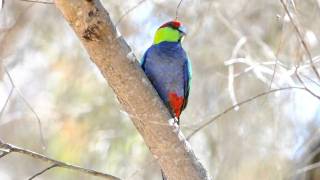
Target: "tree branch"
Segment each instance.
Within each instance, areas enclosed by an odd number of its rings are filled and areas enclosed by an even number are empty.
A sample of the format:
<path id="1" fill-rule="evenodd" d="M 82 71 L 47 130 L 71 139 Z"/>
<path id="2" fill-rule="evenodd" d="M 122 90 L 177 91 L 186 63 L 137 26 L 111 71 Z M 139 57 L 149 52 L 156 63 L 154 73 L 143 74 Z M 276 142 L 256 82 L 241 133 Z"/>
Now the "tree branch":
<path id="1" fill-rule="evenodd" d="M 4 157 L 10 153 L 11 152 L 2 152 L 1 156 L 0 154 L 0 159 Z M 0 149 L 0 151 L 1 151 L 1 150 Z"/>
<path id="2" fill-rule="evenodd" d="M 292 177 L 299 175 L 303 173 L 305 173 L 309 171 L 313 170 L 317 168 L 320 168 L 320 162 L 316 162 L 316 163 L 311 164 L 299 169 L 293 174 L 288 178 L 292 179 Z"/>
<path id="3" fill-rule="evenodd" d="M 296 89 L 305 90 L 309 92 L 305 87 L 287 87 L 283 88 L 275 89 L 260 93 L 254 96 L 240 102 L 234 105 L 229 107 L 222 112 L 216 115 L 209 120 L 205 122 L 197 128 L 190 134 L 187 137 L 188 140 L 192 137 L 198 132 L 225 114 L 231 111 L 236 107 L 239 107 L 260 97 L 276 92 L 286 90 Z M 319 98 L 316 96 L 315 96 L 315 97 Z"/>
<path id="4" fill-rule="evenodd" d="M 47 171 L 53 168 L 58 167 L 58 165 L 56 164 L 54 164 L 48 167 L 33 175 L 32 177 L 28 178 L 28 180 L 32 180 L 37 177 L 41 175 Z"/>
<path id="5" fill-rule="evenodd" d="M 140 1 L 134 6 L 126 11 L 126 12 L 122 14 L 118 21 L 115 23 L 115 27 L 119 27 L 118 26 L 124 18 L 128 15 L 134 10 L 139 7 L 139 6 L 145 2 L 146 2 L 146 0 L 142 0 Z"/>
<path id="6" fill-rule="evenodd" d="M 76 166 L 50 158 L 44 155 L 28 150 L 6 143 L 0 140 L 0 151 L 4 151 L 2 152 L 6 155 L 9 153 L 13 153 L 13 152 L 21 154 L 36 159 L 53 164 L 52 166 L 55 165 L 54 167 L 44 169 L 42 173 L 42 171 L 38 173 L 39 175 L 50 169 L 55 167 L 59 167 L 67 169 L 73 170 L 87 174 L 95 176 L 105 178 L 103 179 L 118 180 L 120 179 L 116 177 L 111 175 L 96 171 L 95 170 L 87 169 Z"/>
<path id="7" fill-rule="evenodd" d="M 317 95 L 317 94 L 307 87 L 305 83 L 301 78 L 298 72 L 298 67 L 296 67 L 295 74 L 298 80 L 302 85 L 306 91 L 310 93 L 312 95 L 320 100 L 320 96 Z"/>
<path id="8" fill-rule="evenodd" d="M 318 71 L 313 62 L 313 59 L 310 51 L 307 45 L 307 44 L 304 39 L 302 34 L 297 25 L 294 21 L 292 16 L 287 6 L 284 2 L 285 1 L 281 0 L 280 1 L 286 13 L 289 18 L 291 23 L 294 28 L 299 39 L 307 55 L 311 66 L 318 79 L 319 80 L 320 80 L 320 76 Z"/>
<path id="9" fill-rule="evenodd" d="M 52 2 L 46 1 L 32 0 L 20 0 L 20 1 L 32 3 L 46 4 L 55 4 Z"/>
<path id="10" fill-rule="evenodd" d="M 198 161 L 186 139 L 177 135 L 174 127 L 169 125 L 168 121 L 171 117 L 168 111 L 151 84 L 145 75 L 130 48 L 121 36 L 118 35 L 108 13 L 103 7 L 99 0 L 55 0 L 56 5 L 81 41 L 90 56 L 90 58 L 98 67 L 110 86 L 114 91 L 119 101 L 124 109 L 128 114 L 135 126 L 140 133 L 153 155 L 158 161 L 167 178 L 171 180 L 180 179 L 189 180 L 210 179 L 202 164 Z"/>
<path id="11" fill-rule="evenodd" d="M 32 112 L 36 119 L 38 124 L 39 128 L 40 141 L 42 145 L 43 150 L 44 149 L 46 148 L 46 144 L 44 138 L 42 126 L 42 122 L 39 116 L 36 112 L 32 106 L 26 99 L 24 96 L 17 87 L 14 82 L 6 66 L 4 66 L 4 70 L 6 74 L 9 79 L 9 81 L 11 85 L 11 89 L 4 106 L 0 113 L 0 119 L 1 121 L 1 117 L 5 109 L 8 104 L 8 100 L 9 101 L 13 91 L 14 90 L 16 91 L 24 103 L 29 109 Z"/>

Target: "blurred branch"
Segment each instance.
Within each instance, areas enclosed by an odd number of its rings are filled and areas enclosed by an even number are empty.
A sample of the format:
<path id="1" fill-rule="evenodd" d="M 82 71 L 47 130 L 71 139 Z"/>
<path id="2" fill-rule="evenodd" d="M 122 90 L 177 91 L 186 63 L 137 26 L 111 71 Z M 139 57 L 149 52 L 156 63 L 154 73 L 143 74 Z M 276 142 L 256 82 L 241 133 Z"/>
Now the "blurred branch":
<path id="1" fill-rule="evenodd" d="M 115 23 L 115 27 L 119 27 L 118 26 L 124 18 L 128 15 L 134 10 L 137 8 L 147 0 L 142 0 L 140 1 L 136 4 L 136 5 L 129 9 L 122 15 L 121 16 L 117 22 Z"/>
<path id="2" fill-rule="evenodd" d="M 5 156 L 9 154 L 11 152 L 2 152 L 1 156 L 0 154 L 0 159 Z M 0 149 L 0 151 L 1 151 L 1 150 Z"/>
<path id="3" fill-rule="evenodd" d="M 237 100 L 235 93 L 234 86 L 234 77 L 235 79 L 234 72 L 234 66 L 235 65 L 231 64 L 230 65 L 228 68 L 228 88 L 229 92 L 233 105 L 234 105 L 238 103 Z M 240 38 L 236 44 L 232 52 L 231 60 L 232 59 L 237 58 L 238 54 L 241 49 L 245 44 L 247 42 L 247 38 L 244 36 Z M 239 108 L 238 106 L 235 106 L 235 109 L 236 111 L 240 109 Z"/>
<path id="4" fill-rule="evenodd" d="M 18 0 L 21 1 L 33 3 L 48 4 L 54 4 L 54 2 L 43 1 L 35 0 Z"/>
<path id="5" fill-rule="evenodd" d="M 192 137 L 198 132 L 213 122 L 227 113 L 231 111 L 236 107 L 239 107 L 254 100 L 258 98 L 275 92 L 287 90 L 298 89 L 302 90 L 306 90 L 306 88 L 302 87 L 284 87 L 286 88 L 282 88 L 270 90 L 266 92 L 263 92 L 247 99 L 243 101 L 239 102 L 239 103 L 229 107 L 222 112 L 216 115 L 206 122 L 205 122 L 197 128 L 190 134 L 187 137 L 188 140 Z"/>
<path id="6" fill-rule="evenodd" d="M 71 26 L 89 54 L 91 60 L 95 63 L 110 86 L 114 91 L 120 103 L 143 138 L 150 151 L 157 160 L 168 179 L 184 179 L 203 180 L 210 179 L 208 173 L 195 155 L 189 144 L 184 137 L 180 137 L 176 132 L 176 128 L 168 123 L 168 120 L 172 118 L 169 113 L 168 110 L 161 100 L 142 70 L 134 54 L 122 36 L 120 36 L 110 18 L 109 14 L 103 7 L 99 0 L 55 0 L 56 7 L 60 10 L 66 20 Z"/>
<path id="7" fill-rule="evenodd" d="M 180 0 L 180 1 L 177 6 L 176 11 L 175 21 L 176 20 L 178 20 L 178 15 L 180 7 L 183 1 L 184 0 Z"/>
<path id="8" fill-rule="evenodd" d="M 317 129 L 313 132 L 311 132 L 312 134 L 307 140 L 298 147 L 294 154 L 296 154 L 296 158 L 297 157 L 299 158 L 296 160 L 301 168 L 300 164 L 301 164 L 303 168 L 305 166 L 308 164 L 312 163 L 312 161 L 320 152 L 320 130 L 319 128 L 315 128 Z M 301 169 L 300 167 L 299 169 Z"/>
<path id="9" fill-rule="evenodd" d="M 320 80 L 320 76 L 318 71 L 315 66 L 313 62 L 313 59 L 310 51 L 298 27 L 294 21 L 292 16 L 287 6 L 284 2 L 285 1 L 281 0 L 280 1 L 286 13 L 289 18 L 291 23 L 294 28 L 303 47 L 305 51 L 306 52 L 310 62 L 310 64 L 312 68 L 318 79 L 319 80 Z"/>
<path id="10" fill-rule="evenodd" d="M 28 14 L 30 8 L 34 5 L 33 3 L 29 3 L 26 8 L 22 8 L 22 12 L 16 13 L 18 12 L 14 12 L 17 14 L 17 18 L 15 18 L 14 22 L 9 28 L 6 24 L 3 28 L 1 26 L 0 28 L 0 32 L 3 37 L 0 40 L 0 54 L 1 62 L 3 62 L 6 57 L 10 56 L 10 54 L 15 54 L 11 51 L 20 39 L 20 35 L 22 35 L 25 30 L 24 26 L 28 23 L 29 18 L 30 18 Z"/>
<path id="11" fill-rule="evenodd" d="M 308 80 L 319 87 L 320 87 L 320 83 L 317 82 L 311 78 L 305 75 L 301 74 L 299 75 Z"/>
<path id="12" fill-rule="evenodd" d="M 318 163 L 314 163 L 309 165 L 297 170 L 294 174 L 294 175 L 293 174 L 290 178 L 291 180 L 292 176 L 295 176 L 296 176 L 300 174 L 305 173 L 308 171 L 318 168 L 320 168 L 320 162 L 316 162 Z"/>
<path id="13" fill-rule="evenodd" d="M 273 69 L 273 73 L 271 79 L 269 89 L 270 90 L 272 89 L 272 85 L 276 74 L 277 66 L 277 65 L 279 61 L 279 55 L 285 41 L 284 40 L 284 25 L 282 21 L 281 26 L 281 32 L 280 37 L 279 44 L 277 48 L 277 50 L 275 56 L 275 64 Z"/>
<path id="14" fill-rule="evenodd" d="M 2 117 L 4 113 L 4 112 L 8 105 L 11 97 L 14 91 L 14 87 L 12 86 L 10 90 L 9 95 L 8 95 L 6 100 L 2 108 L 1 107 L 0 116 L 0 123 L 2 118 Z"/>
<path id="15" fill-rule="evenodd" d="M 237 27 L 233 25 L 223 14 L 217 4 L 214 4 L 215 11 L 217 19 L 230 31 L 233 35 L 239 39 L 243 37 L 244 37 L 244 36 L 241 31 L 236 28 Z"/>
<path id="16" fill-rule="evenodd" d="M 320 96 L 319 96 L 308 88 L 305 83 L 301 78 L 297 70 L 297 68 L 295 72 L 295 73 L 298 80 L 302 85 L 306 91 L 307 91 L 312 95 L 315 97 L 317 97 L 320 101 Z"/>
<path id="17" fill-rule="evenodd" d="M 54 164 L 48 167 L 33 175 L 32 177 L 28 178 L 28 180 L 31 180 L 41 175 L 47 171 L 58 166 L 57 164 Z"/>
<path id="18" fill-rule="evenodd" d="M 247 73 L 252 70 L 256 69 L 261 72 L 259 76 L 262 76 L 262 73 L 273 76 L 275 72 L 271 70 L 272 69 L 264 66 L 268 66 L 277 64 L 278 71 L 281 72 L 282 78 L 286 78 L 287 83 L 289 83 L 289 86 L 293 86 L 295 84 L 291 76 L 295 75 L 295 71 L 298 71 L 298 73 L 303 70 L 306 69 L 310 68 L 310 63 L 308 62 L 304 63 L 304 65 L 299 65 L 299 68 L 295 67 L 293 68 L 284 64 L 279 61 L 275 60 L 277 59 L 272 59 L 267 61 L 263 60 L 263 62 L 251 62 L 247 57 L 245 58 L 236 58 L 227 60 L 223 63 L 228 66 L 229 66 L 236 63 L 241 63 L 245 64 L 249 66 L 242 71 L 233 75 L 235 78 Z M 314 84 L 320 87 L 320 83 L 317 82 L 313 79 L 303 74 L 298 74 L 303 78 L 307 79 Z M 319 56 L 313 59 L 315 59 L 314 63 L 318 63 L 319 61 Z M 258 77 L 257 73 L 256 76 Z"/>
<path id="19" fill-rule="evenodd" d="M 0 151 L 2 151 L 5 153 L 17 153 L 30 157 L 34 159 L 40 160 L 46 162 L 52 163 L 53 165 L 48 168 L 44 169 L 42 173 L 42 171 L 38 173 L 39 175 L 50 169 L 55 168 L 53 167 L 58 167 L 72 170 L 99 177 L 106 179 L 115 180 L 119 180 L 120 178 L 107 174 L 93 170 L 80 167 L 69 164 L 53 159 L 41 154 L 28 150 L 6 143 L 1 140 L 0 141 Z"/>
<path id="20" fill-rule="evenodd" d="M 40 139 L 42 146 L 45 150 L 46 146 L 43 133 L 42 124 L 41 120 L 39 116 L 31 105 L 25 98 L 18 88 L 16 86 L 9 72 L 6 67 L 7 66 L 4 66 L 4 70 L 9 79 L 10 83 L 12 87 L 12 91 L 15 90 L 17 90 L 16 91 L 22 100 L 29 109 L 32 112 L 36 119 L 39 127 L 39 131 Z M 11 92 L 11 90 L 7 100 L 9 101 L 9 97 L 11 97 Z M 2 110 L 1 113 L 0 115 L 2 115 Z M 8 103 L 4 104 L 7 105 L 7 104 Z"/>

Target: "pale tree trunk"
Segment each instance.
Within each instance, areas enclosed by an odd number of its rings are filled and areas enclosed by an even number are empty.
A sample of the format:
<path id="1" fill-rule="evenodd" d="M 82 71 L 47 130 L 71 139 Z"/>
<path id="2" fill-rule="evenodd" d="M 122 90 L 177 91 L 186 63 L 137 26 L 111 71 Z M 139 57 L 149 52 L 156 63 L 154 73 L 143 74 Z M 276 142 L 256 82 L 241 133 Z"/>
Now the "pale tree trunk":
<path id="1" fill-rule="evenodd" d="M 141 69 L 137 61 L 126 42 L 117 33 L 108 13 L 98 0 L 55 0 L 56 7 L 61 11 L 66 20 L 71 26 L 79 38 L 93 61 L 97 66 L 114 91 L 123 108 L 128 114 L 155 158 L 156 158 L 168 179 L 181 179 L 185 180 L 210 179 L 205 169 L 195 156 L 191 148 L 185 139 L 178 136 L 173 127 L 168 125 L 168 119 L 171 118 L 168 111 L 164 105 Z"/>

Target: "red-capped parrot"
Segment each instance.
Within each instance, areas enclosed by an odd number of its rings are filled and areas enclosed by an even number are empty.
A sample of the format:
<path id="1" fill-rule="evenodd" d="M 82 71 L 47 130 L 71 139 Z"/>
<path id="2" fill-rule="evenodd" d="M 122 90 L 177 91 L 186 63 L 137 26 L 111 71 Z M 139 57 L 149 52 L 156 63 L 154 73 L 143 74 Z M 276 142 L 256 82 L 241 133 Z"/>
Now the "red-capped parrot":
<path id="1" fill-rule="evenodd" d="M 172 21 L 165 23 L 157 29 L 152 46 L 148 48 L 143 57 L 141 64 L 142 68 L 158 93 L 160 97 L 169 110 L 173 118 L 176 118 L 178 125 L 179 123 L 181 113 L 187 106 L 190 88 L 191 76 L 191 65 L 187 55 L 181 44 L 183 39 L 186 34 L 185 29 L 179 21 Z"/>

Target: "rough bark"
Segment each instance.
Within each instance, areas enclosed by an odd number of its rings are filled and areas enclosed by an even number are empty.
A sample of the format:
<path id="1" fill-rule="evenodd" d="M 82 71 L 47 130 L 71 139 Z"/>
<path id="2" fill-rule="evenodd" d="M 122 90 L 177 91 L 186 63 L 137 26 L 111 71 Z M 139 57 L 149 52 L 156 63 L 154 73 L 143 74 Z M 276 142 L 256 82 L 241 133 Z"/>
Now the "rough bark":
<path id="1" fill-rule="evenodd" d="M 195 156 L 192 150 L 185 139 L 178 136 L 173 127 L 168 124 L 168 120 L 171 118 L 168 111 L 164 105 L 141 69 L 135 57 L 130 48 L 120 35 L 117 33 L 108 13 L 103 7 L 99 0 L 55 0 L 56 7 L 60 10 L 65 18 L 81 41 L 93 61 L 97 66 L 114 91 L 119 101 L 124 109 L 128 114 L 155 158 L 156 158 L 168 179 L 182 179 L 186 180 L 209 179 L 207 172 Z"/>

